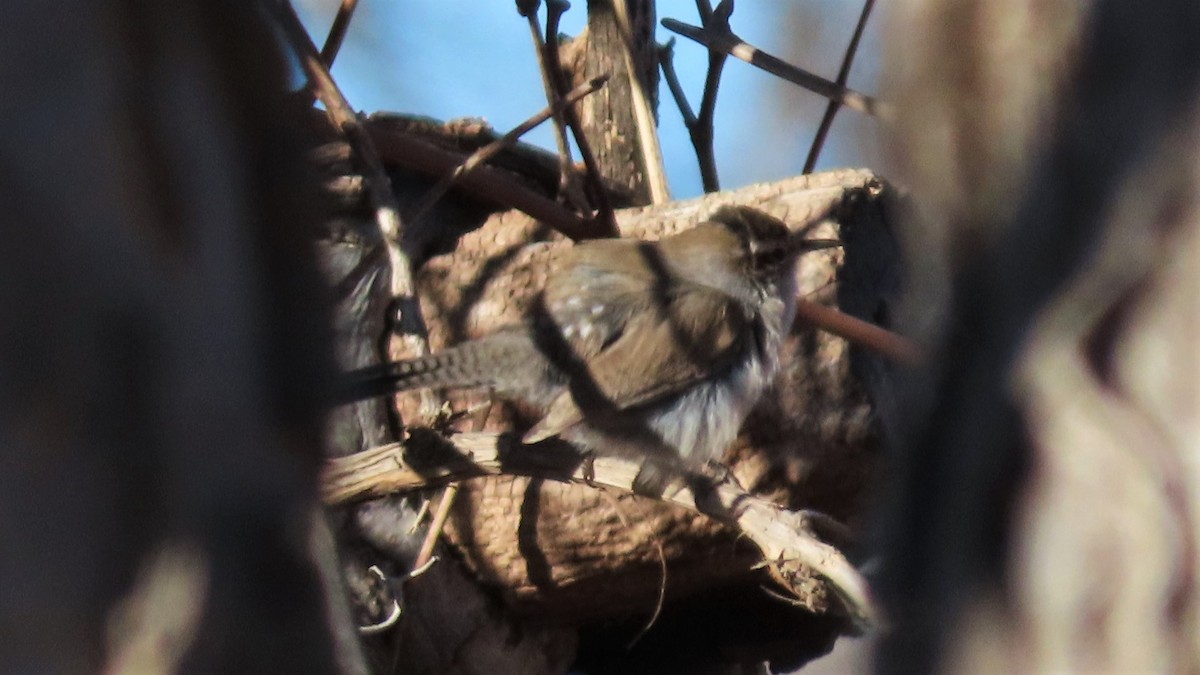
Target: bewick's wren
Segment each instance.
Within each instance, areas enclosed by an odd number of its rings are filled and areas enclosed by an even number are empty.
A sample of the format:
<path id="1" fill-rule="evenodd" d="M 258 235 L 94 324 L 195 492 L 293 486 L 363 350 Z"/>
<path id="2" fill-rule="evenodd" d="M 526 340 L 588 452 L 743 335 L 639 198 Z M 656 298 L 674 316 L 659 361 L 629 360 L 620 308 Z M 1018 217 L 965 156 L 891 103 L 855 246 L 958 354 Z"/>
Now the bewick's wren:
<path id="1" fill-rule="evenodd" d="M 794 264 L 799 252 L 839 245 L 829 240 L 798 240 L 780 221 L 749 207 L 724 207 L 695 228 L 657 241 L 599 240 L 578 243 L 557 259 L 537 304 L 525 322 L 428 356 L 351 372 L 343 400 L 356 400 L 414 388 L 490 386 L 501 398 L 521 400 L 544 411 L 544 417 L 523 437 L 526 444 L 558 436 L 585 450 L 644 460 L 634 488 L 642 494 L 660 494 L 673 468 L 694 471 L 719 458 L 734 439 L 744 419 L 779 371 L 779 348 L 794 315 Z"/>

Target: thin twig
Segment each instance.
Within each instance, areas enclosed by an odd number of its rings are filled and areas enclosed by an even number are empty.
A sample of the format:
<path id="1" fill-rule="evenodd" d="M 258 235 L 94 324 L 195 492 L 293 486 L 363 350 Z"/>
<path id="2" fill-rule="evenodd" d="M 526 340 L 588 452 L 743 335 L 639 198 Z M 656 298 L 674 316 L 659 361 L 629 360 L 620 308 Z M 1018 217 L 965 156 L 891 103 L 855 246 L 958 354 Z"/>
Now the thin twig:
<path id="1" fill-rule="evenodd" d="M 673 63 L 673 48 L 676 40 L 672 37 L 658 52 L 660 67 L 668 87 L 682 115 L 683 120 L 696 154 L 704 191 L 708 193 L 719 191 L 719 184 L 713 147 L 713 140 L 711 110 L 716 106 L 710 107 L 710 116 L 706 126 L 707 135 L 704 131 L 705 125 L 701 125 L 686 98 Z M 719 53 L 710 51 L 710 75 L 716 59 L 712 58 Z M 720 62 L 723 66 L 724 55 L 719 55 Z M 708 90 L 706 77 L 706 95 Z"/>
<path id="2" fill-rule="evenodd" d="M 847 84 L 850 71 L 869 16 L 873 8 L 874 0 L 865 0 L 863 8 L 845 55 L 836 81 L 837 85 L 843 87 Z M 807 174 L 813 171 L 832 123 L 840 106 L 837 101 L 830 100 L 819 126 L 805 163 L 802 173 Z"/>
<path id="3" fill-rule="evenodd" d="M 584 178 L 590 185 L 596 212 L 594 220 L 600 236 L 615 237 L 619 235 L 612 206 L 603 185 L 602 175 L 589 142 L 583 133 L 581 124 L 573 106 L 566 106 L 562 112 L 562 120 L 570 130 L 584 162 L 586 171 Z M 556 99 L 561 98 L 567 89 L 563 76 L 557 39 L 559 20 L 570 4 L 562 0 L 547 0 L 547 18 L 544 41 L 539 34 L 535 41 L 539 46 L 539 52 L 543 57 L 538 60 L 545 79 L 551 86 L 547 89 L 549 105 L 553 106 Z M 538 24 L 536 13 L 530 13 L 528 19 L 535 34 Z"/>
<path id="4" fill-rule="evenodd" d="M 414 579 L 428 572 L 435 563 L 440 559 L 437 555 L 432 555 L 424 565 L 418 566 L 409 572 L 405 580 L 409 580 Z"/>
<path id="5" fill-rule="evenodd" d="M 322 62 L 331 69 L 340 49 L 348 29 L 350 21 L 357 6 L 359 0 L 342 0 L 341 4 L 320 54 Z"/>
<path id="6" fill-rule="evenodd" d="M 437 558 L 433 554 L 435 548 L 451 509 L 459 491 L 460 485 L 457 481 L 446 485 L 443 495 L 417 557 L 412 571 L 409 575 L 410 579 L 422 575 Z M 489 394 L 487 407 L 482 416 L 476 418 L 472 427 L 475 432 L 482 431 L 494 401 L 493 397 Z M 429 502 L 427 500 L 422 508 L 427 508 Z"/>
<path id="7" fill-rule="evenodd" d="M 727 56 L 721 51 L 709 50 L 709 61 L 699 115 L 694 114 L 687 101 L 673 64 L 673 47 L 675 42 L 673 37 L 659 52 L 659 61 L 669 88 L 683 115 L 685 125 L 696 153 L 704 191 L 708 193 L 720 191 L 719 181 L 713 147 L 715 108 L 720 79 Z M 714 22 L 727 22 L 733 10 L 733 2 L 725 0 L 719 4 L 715 12 L 706 0 L 697 0 L 697 7 L 701 17 L 701 22 L 705 29 Z"/>
<path id="8" fill-rule="evenodd" d="M 543 82 L 544 90 L 549 107 L 553 113 L 554 129 L 560 167 L 560 192 L 569 195 L 567 188 L 570 181 L 569 177 L 574 171 L 574 165 L 568 140 L 560 98 L 557 94 L 556 80 L 552 78 L 550 67 L 547 63 L 547 51 L 538 17 L 535 9 L 525 14 L 535 48 L 535 52 Z"/>
<path id="9" fill-rule="evenodd" d="M 396 325 L 409 353 L 420 356 L 429 352 L 427 331 L 416 295 L 411 262 L 398 244 L 402 239 L 402 225 L 398 207 L 392 187 L 370 134 L 365 131 L 363 124 L 335 83 L 310 37 L 304 28 L 290 2 L 278 3 L 277 19 L 284 35 L 297 55 L 310 82 L 326 109 L 326 113 L 334 127 L 344 133 L 365 166 L 365 175 L 368 191 L 391 268 L 391 291 L 396 310 Z M 422 391 L 421 410 L 436 410 L 438 406 L 428 391 Z"/>
<path id="10" fill-rule="evenodd" d="M 584 178 L 591 186 L 597 212 L 596 218 L 602 229 L 614 237 L 619 236 L 615 215 L 603 183 L 601 171 L 590 144 L 584 133 L 582 124 L 574 107 L 568 106 L 563 111 L 564 119 L 580 152 L 586 171 Z M 545 48 L 546 58 L 545 65 L 554 84 L 556 96 L 561 97 L 568 89 L 560 59 L 560 52 L 558 40 L 560 18 L 570 7 L 570 3 L 563 0 L 547 0 L 547 15 Z"/>
<path id="11" fill-rule="evenodd" d="M 409 227 L 413 227 L 458 180 L 505 149 L 514 145 L 519 138 L 557 113 L 565 107 L 573 104 L 602 87 L 608 79 L 608 75 L 604 74 L 576 87 L 563 98 L 558 100 L 555 105 L 543 109 L 501 137 L 474 152 L 451 171 L 443 175 L 436 184 L 425 193 L 419 203 L 410 210 L 411 216 L 407 219 Z"/>
<path id="12" fill-rule="evenodd" d="M 660 581 L 655 606 L 648 620 L 633 638 L 626 645 L 626 649 L 630 650 L 645 636 L 658 620 L 664 607 L 669 572 L 665 548 L 660 537 L 652 535 L 649 540 L 655 546 L 661 571 Z M 633 530 L 634 526 L 625 512 L 618 498 L 610 492 L 600 489 L 599 494 L 609 505 L 617 516 L 623 527 L 629 530 Z M 598 487 L 590 483 L 589 487 Z"/>
<path id="13" fill-rule="evenodd" d="M 922 352 L 912 341 L 898 334 L 831 308 L 799 297 L 796 303 L 796 323 L 811 325 L 843 338 L 854 344 L 868 348 L 902 365 L 909 366 L 919 365 L 923 360 Z"/>
<path id="14" fill-rule="evenodd" d="M 715 192 L 720 190 L 714 151 L 714 132 L 715 110 L 720 80 L 727 57 L 725 53 L 709 50 L 709 60 L 701 102 L 695 129 L 689 129 L 700 160 L 701 175 L 706 192 Z M 727 25 L 734 8 L 732 0 L 722 0 L 715 10 L 701 11 L 703 26 L 716 22 Z"/>
<path id="15" fill-rule="evenodd" d="M 727 56 L 722 53 L 709 51 L 709 65 L 700 110 L 695 127 L 689 130 L 693 144 L 697 151 L 702 180 L 705 192 L 715 192 L 720 190 L 719 180 L 714 152 L 714 127 L 716 98 L 720 79 Z"/>
<path id="16" fill-rule="evenodd" d="M 285 36 L 301 61 L 301 65 L 320 99 L 325 106 L 327 115 L 335 128 L 348 135 L 362 126 L 360 120 L 334 81 L 290 3 L 280 3 L 279 22 Z M 350 139 L 353 144 L 357 140 L 362 145 L 361 160 L 366 166 L 369 195 L 376 210 L 396 210 L 389 180 L 369 138 L 361 136 L 357 139 Z M 385 221 L 381 220 L 381 227 L 385 228 L 384 234 L 395 238 L 399 225 L 398 219 Z"/>
<path id="17" fill-rule="evenodd" d="M 673 62 L 675 38 L 671 37 L 665 44 L 660 45 L 658 52 L 659 63 L 669 90 L 672 95 L 683 118 L 685 126 L 690 129 L 696 122 L 696 118 L 676 73 Z"/>
<path id="18" fill-rule="evenodd" d="M 521 211 L 555 229 L 574 241 L 608 235 L 596 232 L 596 225 L 560 204 L 543 196 L 507 173 L 486 164 L 461 177 L 459 186 L 488 201 Z M 412 135 L 381 125 L 368 123 L 368 129 L 381 154 L 388 162 L 438 178 L 453 170 L 465 160 L 466 154 L 443 149 Z"/>
<path id="19" fill-rule="evenodd" d="M 459 490 L 459 485 L 456 481 L 447 485 L 444 490 L 428 532 L 422 544 L 421 548 L 414 564 L 414 573 L 426 565 L 431 559 L 437 542 Z"/>
<path id="20" fill-rule="evenodd" d="M 871 97 L 842 86 L 785 62 L 744 42 L 729 29 L 728 25 L 715 20 L 710 27 L 700 28 L 667 18 L 661 21 L 665 28 L 706 46 L 710 49 L 732 55 L 757 67 L 859 112 L 886 119 L 891 117 L 891 108 Z"/>
<path id="21" fill-rule="evenodd" d="M 409 535 L 415 534 L 421 523 L 428 514 L 431 502 L 428 498 L 423 499 L 418 511 L 413 518 L 413 522 L 406 534 Z"/>

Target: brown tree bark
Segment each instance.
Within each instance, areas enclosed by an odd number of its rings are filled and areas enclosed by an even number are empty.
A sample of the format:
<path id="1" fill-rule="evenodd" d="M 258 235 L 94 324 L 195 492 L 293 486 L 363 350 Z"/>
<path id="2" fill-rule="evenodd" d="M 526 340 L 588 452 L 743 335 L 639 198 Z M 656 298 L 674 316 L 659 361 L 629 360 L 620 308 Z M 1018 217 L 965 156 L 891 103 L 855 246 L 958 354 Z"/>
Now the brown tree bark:
<path id="1" fill-rule="evenodd" d="M 591 0 L 587 3 L 588 23 L 583 39 L 582 58 L 571 65 L 573 80 L 578 83 L 605 73 L 612 74 L 607 87 L 579 104 L 580 118 L 604 178 L 620 186 L 629 196 L 631 205 L 645 205 L 662 201 L 665 196 L 650 184 L 662 173 L 661 152 L 657 146 L 657 109 L 658 73 L 654 32 L 656 17 L 654 2 L 650 0 L 616 0 L 625 4 L 629 33 L 614 6 L 614 0 Z M 644 97 L 649 119 L 639 118 L 635 97 Z"/>

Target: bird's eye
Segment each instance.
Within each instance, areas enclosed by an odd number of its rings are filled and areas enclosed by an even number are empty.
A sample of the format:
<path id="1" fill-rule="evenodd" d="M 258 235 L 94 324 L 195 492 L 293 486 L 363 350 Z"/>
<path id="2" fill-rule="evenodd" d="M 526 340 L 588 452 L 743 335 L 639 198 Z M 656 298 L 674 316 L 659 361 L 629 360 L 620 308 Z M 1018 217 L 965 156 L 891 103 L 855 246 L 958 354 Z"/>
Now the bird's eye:
<path id="1" fill-rule="evenodd" d="M 759 264 L 764 267 L 771 267 L 776 266 L 784 262 L 788 253 L 783 247 L 768 247 L 758 251 L 757 257 Z"/>

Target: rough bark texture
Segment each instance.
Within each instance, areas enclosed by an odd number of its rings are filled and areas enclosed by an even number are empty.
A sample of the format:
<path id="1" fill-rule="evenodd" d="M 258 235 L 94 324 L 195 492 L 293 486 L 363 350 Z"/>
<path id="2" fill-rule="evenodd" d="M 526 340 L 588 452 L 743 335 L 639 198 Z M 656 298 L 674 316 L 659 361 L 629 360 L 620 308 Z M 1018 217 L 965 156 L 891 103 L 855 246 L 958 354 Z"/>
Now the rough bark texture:
<path id="1" fill-rule="evenodd" d="M 632 76 L 640 79 L 642 90 L 649 93 L 652 109 L 658 82 L 658 72 L 654 49 L 655 6 L 651 0 L 627 0 L 627 4 L 633 31 L 633 73 L 627 66 L 626 43 L 610 0 L 592 0 L 587 3 L 588 23 L 580 60 L 563 64 L 576 84 L 605 73 L 612 74 L 606 88 L 579 102 L 580 118 L 601 170 L 603 178 L 623 187 L 620 193 L 629 194 L 634 204 L 650 204 L 651 198 L 645 168 L 644 150 L 638 135 L 638 125 L 632 105 Z"/>

